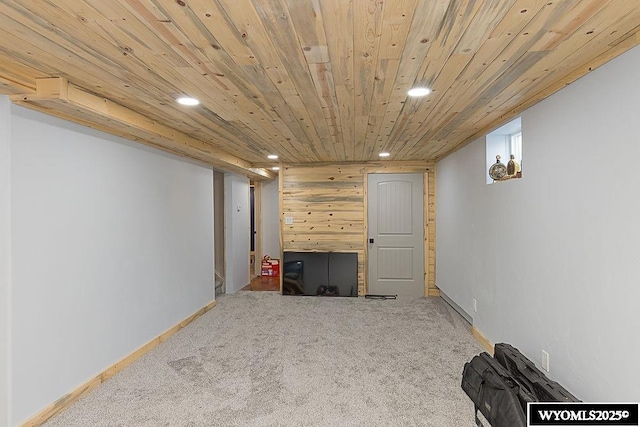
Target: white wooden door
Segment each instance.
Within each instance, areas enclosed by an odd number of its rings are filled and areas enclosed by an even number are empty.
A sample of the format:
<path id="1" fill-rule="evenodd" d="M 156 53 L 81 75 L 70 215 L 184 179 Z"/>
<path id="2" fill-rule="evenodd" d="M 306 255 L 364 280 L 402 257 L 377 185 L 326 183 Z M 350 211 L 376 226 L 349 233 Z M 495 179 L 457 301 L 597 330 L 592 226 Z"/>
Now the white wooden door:
<path id="1" fill-rule="evenodd" d="M 368 220 L 368 294 L 375 294 L 407 296 L 424 296 L 424 243 L 423 174 L 369 174 L 367 186 Z"/>

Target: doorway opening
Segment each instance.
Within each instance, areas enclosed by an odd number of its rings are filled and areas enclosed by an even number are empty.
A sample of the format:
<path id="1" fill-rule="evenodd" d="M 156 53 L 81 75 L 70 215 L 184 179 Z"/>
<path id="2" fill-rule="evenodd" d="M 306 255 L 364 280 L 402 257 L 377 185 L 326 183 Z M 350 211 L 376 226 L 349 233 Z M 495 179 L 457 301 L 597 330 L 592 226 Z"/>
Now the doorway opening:
<path id="1" fill-rule="evenodd" d="M 250 211 L 250 261 L 250 284 L 241 289 L 244 291 L 280 291 L 279 277 L 274 277 L 262 276 L 261 272 L 263 253 L 263 227 L 262 204 L 262 183 L 257 181 L 250 181 L 249 191 Z"/>
<path id="2" fill-rule="evenodd" d="M 215 296 L 226 293 L 225 278 L 225 192 L 224 173 L 215 170 L 213 176 L 214 181 L 213 185 L 214 191 L 214 270 Z"/>
<path id="3" fill-rule="evenodd" d="M 249 266 L 250 278 L 252 279 L 260 275 L 260 262 L 262 259 L 262 245 L 261 228 L 262 217 L 261 213 L 262 197 L 262 186 L 260 182 L 256 181 L 249 181 L 249 211 L 250 221 L 249 240 Z"/>
<path id="4" fill-rule="evenodd" d="M 255 238 L 256 234 L 255 219 L 255 185 L 252 181 L 250 184 L 250 276 L 252 279 L 255 275 L 255 267 L 256 263 L 255 256 Z"/>
<path id="5" fill-rule="evenodd" d="M 367 270 L 368 293 L 378 295 L 425 296 L 425 243 L 424 178 L 423 174 L 401 174 L 367 174 L 367 224 L 368 228 L 367 251 Z"/>
<path id="6" fill-rule="evenodd" d="M 261 274 L 262 246 L 262 229 L 261 225 L 262 219 L 261 209 L 262 201 L 262 196 L 261 192 L 262 186 L 260 182 L 250 181 L 250 251 L 250 278 L 253 279 Z"/>

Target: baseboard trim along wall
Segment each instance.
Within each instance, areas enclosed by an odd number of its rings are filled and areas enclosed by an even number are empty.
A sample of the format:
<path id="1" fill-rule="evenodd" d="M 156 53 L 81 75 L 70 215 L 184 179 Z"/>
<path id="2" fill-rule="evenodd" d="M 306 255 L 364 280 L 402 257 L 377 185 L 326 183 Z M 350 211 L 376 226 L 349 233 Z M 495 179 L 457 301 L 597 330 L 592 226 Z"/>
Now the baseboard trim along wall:
<path id="1" fill-rule="evenodd" d="M 473 325 L 473 318 L 457 304 L 443 292 L 438 289 L 439 296 L 448 304 L 462 316 L 471 326 L 471 333 L 476 339 L 485 349 L 489 354 L 494 355 L 494 347 L 492 343 Z"/>
<path id="2" fill-rule="evenodd" d="M 213 301 L 208 304 L 196 312 L 150 341 L 91 379 L 82 385 L 59 399 L 45 408 L 20 425 L 23 427 L 30 427 L 39 426 L 52 417 L 65 409 L 96 387 L 106 381 L 163 342 L 180 330 L 188 325 L 202 315 L 216 306 L 216 301 Z"/>
<path id="3" fill-rule="evenodd" d="M 437 288 L 429 288 L 428 291 L 428 296 L 431 297 L 440 297 L 441 295 L 441 291 Z"/>
<path id="4" fill-rule="evenodd" d="M 473 320 L 471 316 L 465 311 L 442 291 L 438 290 L 439 293 L 441 298 L 455 310 L 471 325 L 473 324 Z"/>
<path id="5" fill-rule="evenodd" d="M 486 350 L 489 354 L 493 355 L 494 353 L 494 347 L 488 339 L 474 326 L 472 326 L 471 330 L 472 334 L 478 341 Z"/>

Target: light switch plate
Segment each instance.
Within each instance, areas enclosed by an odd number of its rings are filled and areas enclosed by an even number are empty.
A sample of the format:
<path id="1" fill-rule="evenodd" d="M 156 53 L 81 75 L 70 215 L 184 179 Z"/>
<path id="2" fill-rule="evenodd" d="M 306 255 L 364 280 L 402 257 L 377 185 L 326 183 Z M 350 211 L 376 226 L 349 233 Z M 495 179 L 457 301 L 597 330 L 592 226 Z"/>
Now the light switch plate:
<path id="1" fill-rule="evenodd" d="M 285 225 L 293 225 L 294 222 L 293 217 L 288 216 L 286 217 L 285 218 Z"/>

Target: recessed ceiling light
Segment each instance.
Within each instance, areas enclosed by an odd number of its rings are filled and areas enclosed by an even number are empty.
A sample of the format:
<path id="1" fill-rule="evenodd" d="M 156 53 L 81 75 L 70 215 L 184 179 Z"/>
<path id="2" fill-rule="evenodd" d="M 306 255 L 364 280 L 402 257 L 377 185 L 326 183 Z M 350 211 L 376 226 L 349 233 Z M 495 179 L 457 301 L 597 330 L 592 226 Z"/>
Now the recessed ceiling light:
<path id="1" fill-rule="evenodd" d="M 410 89 L 407 93 L 407 95 L 414 97 L 418 97 L 425 96 L 431 93 L 431 89 L 424 87 L 417 87 Z"/>
<path id="2" fill-rule="evenodd" d="M 189 106 L 194 106 L 199 104 L 200 103 L 197 99 L 189 97 L 181 97 L 176 99 L 177 102 L 182 105 Z"/>
<path id="3" fill-rule="evenodd" d="M 380 154 L 379 152 L 379 157 L 389 157 L 390 155 L 390 153 L 388 152 L 381 152 Z"/>
<path id="4" fill-rule="evenodd" d="M 277 166 L 270 168 L 275 171 L 279 171 L 280 169 L 280 167 Z"/>
<path id="5" fill-rule="evenodd" d="M 267 157 L 272 160 L 278 159 L 278 155 L 273 154 L 269 154 Z"/>

